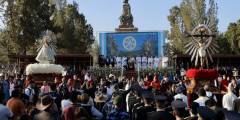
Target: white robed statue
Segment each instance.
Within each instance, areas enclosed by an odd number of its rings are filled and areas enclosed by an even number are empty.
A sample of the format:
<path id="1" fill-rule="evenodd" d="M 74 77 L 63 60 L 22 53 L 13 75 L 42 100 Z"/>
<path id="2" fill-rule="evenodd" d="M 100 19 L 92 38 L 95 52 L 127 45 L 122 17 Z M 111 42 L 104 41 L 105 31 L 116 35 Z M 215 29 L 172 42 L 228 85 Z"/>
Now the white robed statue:
<path id="1" fill-rule="evenodd" d="M 38 61 L 39 63 L 48 64 L 53 63 L 55 62 L 55 58 L 56 52 L 55 53 L 56 47 L 56 39 L 55 35 L 50 31 L 48 29 L 40 42 L 40 45 L 38 49 L 38 54 L 36 58 L 35 57 L 36 61 Z"/>

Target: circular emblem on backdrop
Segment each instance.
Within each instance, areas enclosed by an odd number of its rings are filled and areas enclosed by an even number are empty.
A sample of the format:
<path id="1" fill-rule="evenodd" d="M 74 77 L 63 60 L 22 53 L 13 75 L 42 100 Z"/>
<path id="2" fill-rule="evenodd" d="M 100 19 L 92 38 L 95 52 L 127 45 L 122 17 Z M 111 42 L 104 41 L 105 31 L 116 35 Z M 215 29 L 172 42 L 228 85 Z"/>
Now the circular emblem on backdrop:
<path id="1" fill-rule="evenodd" d="M 135 49 L 136 47 L 136 39 L 133 37 L 131 36 L 127 36 L 129 37 L 124 38 L 123 42 L 123 46 L 126 50 L 131 51 Z"/>

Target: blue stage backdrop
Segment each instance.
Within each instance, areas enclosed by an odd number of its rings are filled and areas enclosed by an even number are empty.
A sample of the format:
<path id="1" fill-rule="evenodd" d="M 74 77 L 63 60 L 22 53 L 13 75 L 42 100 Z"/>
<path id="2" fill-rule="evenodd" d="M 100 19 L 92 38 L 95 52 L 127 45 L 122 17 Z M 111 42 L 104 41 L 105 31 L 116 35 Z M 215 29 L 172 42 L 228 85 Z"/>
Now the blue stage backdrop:
<path id="1" fill-rule="evenodd" d="M 166 34 L 167 33 L 163 31 L 161 32 L 123 32 L 125 33 L 119 32 L 110 32 L 100 33 L 99 38 L 99 42 L 101 49 L 101 54 L 105 56 L 156 56 L 160 57 L 163 56 L 163 47 L 165 44 Z"/>

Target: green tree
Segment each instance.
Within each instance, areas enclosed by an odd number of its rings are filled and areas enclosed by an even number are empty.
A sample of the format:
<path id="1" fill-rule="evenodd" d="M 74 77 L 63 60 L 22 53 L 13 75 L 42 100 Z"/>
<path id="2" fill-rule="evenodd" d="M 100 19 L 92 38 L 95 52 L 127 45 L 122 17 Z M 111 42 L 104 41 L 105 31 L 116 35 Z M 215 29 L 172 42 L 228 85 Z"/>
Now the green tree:
<path id="1" fill-rule="evenodd" d="M 238 20 L 238 21 L 234 23 L 230 23 L 227 30 L 225 34 L 225 36 L 227 40 L 230 45 L 231 51 L 232 53 L 239 54 L 240 52 L 240 20 Z"/>
<path id="2" fill-rule="evenodd" d="M 5 20 L 6 24 L 3 34 L 4 32 L 4 39 L 0 42 L 7 43 L 8 43 L 8 49 L 10 54 L 14 53 L 15 54 L 26 54 L 29 49 L 33 46 L 34 46 L 35 41 L 41 34 L 44 30 L 51 28 L 51 22 L 49 18 L 50 18 L 52 12 L 51 7 L 52 6 L 49 6 L 48 0 L 14 0 L 8 1 L 6 1 L 8 5 L 6 6 L 5 15 Z"/>
<path id="3" fill-rule="evenodd" d="M 226 37 L 223 33 L 220 34 L 216 36 L 218 37 L 215 38 L 217 42 L 218 45 L 220 46 L 218 47 L 222 49 L 219 49 L 219 52 L 222 54 L 227 54 L 231 53 L 231 50 L 230 45 Z"/>
<path id="4" fill-rule="evenodd" d="M 174 7 L 170 9 L 170 14 L 168 17 L 168 19 L 170 23 L 171 28 L 168 37 L 170 44 L 166 47 L 172 47 L 171 49 L 175 48 L 174 49 L 175 54 L 184 54 L 186 50 L 184 47 L 191 39 L 192 38 L 186 38 L 185 33 L 186 32 L 190 32 L 193 28 L 199 24 L 207 24 L 213 32 L 217 34 L 217 26 L 218 22 L 217 15 L 217 6 L 214 0 L 209 0 L 209 8 L 206 8 L 207 4 L 205 0 L 183 0 L 180 5 L 181 6 L 174 6 Z"/>
<path id="5" fill-rule="evenodd" d="M 57 32 L 57 36 L 58 40 L 57 44 L 60 53 L 80 53 L 84 54 L 87 53 L 87 48 L 90 47 L 93 42 L 94 42 L 93 29 L 90 24 L 87 24 L 87 20 L 86 20 L 84 15 L 79 13 L 78 8 L 77 10 L 78 5 L 76 3 L 74 4 L 69 4 L 54 13 L 54 17 L 53 19 L 54 23 L 54 28 L 56 28 L 59 30 L 54 32 Z"/>
<path id="6" fill-rule="evenodd" d="M 98 61 L 100 53 L 100 47 L 98 43 L 97 42 L 96 40 L 91 46 L 91 47 L 88 48 L 87 51 L 93 58 L 93 66 L 94 66 L 98 65 Z"/>

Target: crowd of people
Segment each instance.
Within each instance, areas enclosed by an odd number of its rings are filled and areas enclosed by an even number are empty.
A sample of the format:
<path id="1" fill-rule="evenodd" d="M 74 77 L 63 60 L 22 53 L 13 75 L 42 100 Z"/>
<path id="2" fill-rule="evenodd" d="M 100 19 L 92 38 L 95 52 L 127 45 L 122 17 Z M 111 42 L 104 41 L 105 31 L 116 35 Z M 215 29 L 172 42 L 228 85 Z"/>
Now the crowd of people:
<path id="1" fill-rule="evenodd" d="M 27 76 L 21 75 L 11 76 L 0 74 L 0 118 L 3 120 L 83 120 L 163 120 L 239 120 L 240 106 L 239 85 L 239 81 L 234 77 L 222 75 L 215 81 L 219 84 L 220 94 L 210 90 L 213 85 L 207 84 L 197 89 L 193 92 L 194 96 L 193 101 L 189 101 L 186 93 L 188 85 L 183 79 L 181 79 L 170 81 L 166 75 L 161 79 L 159 79 L 158 74 L 150 74 L 144 75 L 140 81 L 137 81 L 135 77 L 126 76 L 126 77 L 119 78 L 112 74 L 108 75 L 94 76 L 87 72 L 86 73 L 76 74 L 68 76 L 55 77 L 55 80 L 49 81 L 44 81 L 40 84 L 33 80 L 31 76 Z"/>

